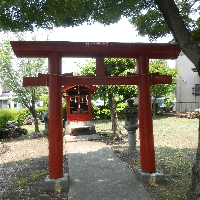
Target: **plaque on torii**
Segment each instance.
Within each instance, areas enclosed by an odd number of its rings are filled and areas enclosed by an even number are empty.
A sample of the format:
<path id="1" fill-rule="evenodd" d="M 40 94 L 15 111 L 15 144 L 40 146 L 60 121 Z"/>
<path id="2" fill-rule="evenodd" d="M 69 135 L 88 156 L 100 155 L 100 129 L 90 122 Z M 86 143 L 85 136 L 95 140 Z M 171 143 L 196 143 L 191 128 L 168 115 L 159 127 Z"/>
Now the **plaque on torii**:
<path id="1" fill-rule="evenodd" d="M 86 42 L 63 42 L 43 41 L 39 42 L 35 41 L 11 41 L 12 47 L 17 57 L 48 58 L 48 74 L 39 74 L 38 77 L 24 77 L 23 82 L 24 86 L 49 86 L 49 178 L 54 179 L 63 177 L 63 146 L 62 123 L 62 86 L 71 85 L 138 85 L 138 115 L 139 123 L 140 145 L 140 154 L 141 170 L 146 173 L 156 173 L 154 145 L 152 116 L 151 103 L 150 86 L 157 84 L 168 84 L 172 83 L 172 77 L 169 75 L 159 75 L 159 73 L 149 73 L 149 59 L 176 59 L 180 52 L 180 48 L 175 44 L 155 43 L 157 44 L 147 43 L 130 43 Z M 96 76 L 71 76 L 71 74 L 61 74 L 62 63 L 62 57 L 75 57 L 96 58 Z M 127 58 L 136 59 L 137 63 L 137 73 L 128 73 L 127 76 L 105 76 L 104 71 L 104 58 Z"/>

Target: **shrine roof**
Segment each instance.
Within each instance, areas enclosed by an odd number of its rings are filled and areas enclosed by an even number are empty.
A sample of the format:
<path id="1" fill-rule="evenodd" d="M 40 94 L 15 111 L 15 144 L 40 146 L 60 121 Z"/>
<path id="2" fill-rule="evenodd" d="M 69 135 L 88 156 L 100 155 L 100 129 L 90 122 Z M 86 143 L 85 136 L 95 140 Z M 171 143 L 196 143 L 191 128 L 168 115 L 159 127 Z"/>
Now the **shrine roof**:
<path id="1" fill-rule="evenodd" d="M 87 88 L 95 92 L 99 89 L 98 88 L 94 86 L 86 85 L 82 85 L 82 86 Z M 62 88 L 62 92 L 66 91 L 73 88 L 74 87 L 76 87 L 76 85 L 72 85 L 74 86 L 66 86 Z"/>

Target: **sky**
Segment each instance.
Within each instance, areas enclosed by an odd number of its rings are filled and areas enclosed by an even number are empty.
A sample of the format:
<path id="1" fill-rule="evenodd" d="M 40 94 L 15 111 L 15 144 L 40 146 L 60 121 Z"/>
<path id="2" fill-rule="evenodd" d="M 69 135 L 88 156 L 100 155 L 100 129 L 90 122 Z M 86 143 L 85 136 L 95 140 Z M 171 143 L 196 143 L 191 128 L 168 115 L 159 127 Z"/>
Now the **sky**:
<path id="1" fill-rule="evenodd" d="M 126 18 L 122 18 L 118 23 L 107 26 L 102 25 L 98 23 L 95 23 L 91 25 L 84 24 L 80 26 L 76 27 L 59 28 L 55 28 L 51 31 L 39 30 L 35 31 L 35 33 L 31 34 L 28 32 L 25 34 L 26 40 L 31 40 L 31 36 L 34 34 L 37 35 L 37 40 L 42 41 L 46 41 L 47 39 L 51 41 L 61 41 L 84 42 L 121 42 L 130 43 L 137 42 L 148 43 L 150 42 L 147 37 L 138 36 L 137 32 L 134 27 L 130 24 Z M 88 59 L 82 58 L 63 58 L 63 68 L 62 73 L 66 73 L 74 71 L 78 71 L 77 63 L 84 64 Z M 167 37 L 159 39 L 155 42 L 160 43 L 167 43 L 174 38 L 170 37 Z M 169 62 L 169 65 L 174 65 L 174 62 Z"/>

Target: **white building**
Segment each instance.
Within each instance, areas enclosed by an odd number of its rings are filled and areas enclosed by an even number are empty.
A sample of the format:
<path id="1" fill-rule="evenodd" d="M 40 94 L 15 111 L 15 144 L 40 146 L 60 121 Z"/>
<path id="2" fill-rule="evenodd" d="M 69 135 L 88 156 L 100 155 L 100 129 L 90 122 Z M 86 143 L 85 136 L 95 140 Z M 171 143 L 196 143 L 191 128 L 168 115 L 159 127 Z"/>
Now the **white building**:
<path id="1" fill-rule="evenodd" d="M 3 83 L 0 79 L 0 108 L 11 108 L 18 107 L 18 103 L 16 103 L 11 100 L 12 94 L 4 85 L 3 87 Z"/>
<path id="2" fill-rule="evenodd" d="M 181 112 L 193 111 L 198 108 L 200 108 L 200 77 L 199 77 L 195 67 L 191 61 L 182 53 L 181 53 L 177 59 L 176 61 L 176 65 L 180 72 L 176 88 L 176 111 Z"/>

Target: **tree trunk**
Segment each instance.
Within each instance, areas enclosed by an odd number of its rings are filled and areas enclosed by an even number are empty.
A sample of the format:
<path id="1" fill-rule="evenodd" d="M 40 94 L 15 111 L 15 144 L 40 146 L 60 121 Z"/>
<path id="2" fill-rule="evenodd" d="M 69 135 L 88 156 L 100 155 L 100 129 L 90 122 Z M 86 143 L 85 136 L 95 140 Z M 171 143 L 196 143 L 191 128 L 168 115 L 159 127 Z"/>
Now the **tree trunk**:
<path id="1" fill-rule="evenodd" d="M 33 89 L 32 92 L 32 100 L 31 98 L 32 108 L 31 106 L 30 111 L 34 119 L 35 129 L 36 136 L 40 131 L 39 130 L 38 118 L 35 108 L 36 98 L 35 91 L 36 93 L 35 88 L 31 88 Z"/>
<path id="2" fill-rule="evenodd" d="M 192 169 L 192 177 L 190 191 L 188 200 L 199 200 L 200 198 L 200 116 L 199 118 L 199 126 L 198 135 L 199 133 L 198 140 L 198 146 L 196 156 L 196 160 L 194 165 Z"/>
<path id="3" fill-rule="evenodd" d="M 35 132 L 38 133 L 40 132 L 39 129 L 38 117 L 36 113 L 34 114 L 33 115 L 35 127 Z"/>
<path id="4" fill-rule="evenodd" d="M 155 118 L 157 113 L 156 112 L 156 99 L 153 99 L 153 117 Z"/>
<path id="5" fill-rule="evenodd" d="M 199 74 L 200 76 L 200 47 L 197 43 L 192 37 L 184 22 L 181 17 L 178 9 L 174 1 L 175 0 L 155 0 L 155 2 L 158 6 L 163 15 L 165 20 L 169 27 L 176 41 L 182 50 L 189 59 L 195 66 L 196 67 Z"/>
<path id="6" fill-rule="evenodd" d="M 33 106 L 29 108 L 29 110 L 33 117 L 34 121 L 35 129 L 35 133 L 39 133 L 40 132 L 39 129 L 38 117 L 34 106 L 32 105 Z"/>
<path id="7" fill-rule="evenodd" d="M 116 110 L 116 102 L 115 102 L 113 93 L 109 93 L 108 96 L 110 108 L 111 115 L 112 127 L 113 135 L 112 137 L 114 140 L 118 140 L 122 137 L 120 137 L 121 135 L 121 131 L 120 133 L 119 127 L 118 118 Z"/>

